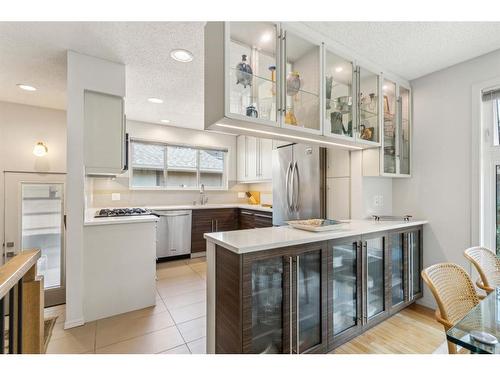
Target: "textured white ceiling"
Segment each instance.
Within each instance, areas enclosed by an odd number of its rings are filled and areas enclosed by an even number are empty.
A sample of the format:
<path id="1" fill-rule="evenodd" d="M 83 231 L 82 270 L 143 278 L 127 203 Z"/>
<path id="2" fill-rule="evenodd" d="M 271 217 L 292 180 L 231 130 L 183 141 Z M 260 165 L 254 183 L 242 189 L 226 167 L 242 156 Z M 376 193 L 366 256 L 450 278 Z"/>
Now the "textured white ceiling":
<path id="1" fill-rule="evenodd" d="M 64 23 L 15 23 L 1 22 L 0 27 L 0 100 L 61 109 L 65 109 L 66 71 L 66 50 L 71 49 L 78 52 L 123 63 L 127 65 L 127 87 L 126 110 L 128 118 L 142 121 L 159 123 L 161 119 L 171 120 L 171 125 L 195 128 L 203 128 L 203 23 L 185 22 L 103 22 L 86 23 L 82 22 Z M 308 26 L 336 41 L 356 53 L 398 75 L 409 80 L 500 48 L 500 23 L 455 23 L 319 22 L 307 22 Z M 170 51 L 176 48 L 183 48 L 194 52 L 194 61 L 186 64 L 177 62 L 170 58 Z M 16 87 L 16 83 L 26 83 L 38 88 L 37 92 L 25 92 Z M 159 105 L 147 102 L 147 97 L 159 97 L 165 101 Z"/>
<path id="2" fill-rule="evenodd" d="M 500 22 L 306 22 L 308 26 L 317 31 L 342 44 L 357 54 L 395 74 L 408 80 L 414 79 L 484 54 L 500 48 Z"/>
<path id="3" fill-rule="evenodd" d="M 161 119 L 169 119 L 172 125 L 195 128 L 203 128 L 203 31 L 204 23 L 182 22 L 143 23 L 139 22 L 86 23 L 82 22 L 68 23 L 0 23 L 0 100 L 60 109 L 66 109 L 66 50 L 70 49 L 82 53 L 126 64 L 127 93 L 126 102 L 126 113 L 128 118 L 143 121 L 159 123 Z M 173 60 L 170 56 L 170 51 L 176 48 L 186 49 L 194 53 L 194 60 L 189 63 L 181 63 Z M 37 92 L 25 92 L 16 87 L 16 83 L 26 83 L 38 88 Z M 164 104 L 154 104 L 147 101 L 148 97 L 157 97 L 164 100 Z"/>

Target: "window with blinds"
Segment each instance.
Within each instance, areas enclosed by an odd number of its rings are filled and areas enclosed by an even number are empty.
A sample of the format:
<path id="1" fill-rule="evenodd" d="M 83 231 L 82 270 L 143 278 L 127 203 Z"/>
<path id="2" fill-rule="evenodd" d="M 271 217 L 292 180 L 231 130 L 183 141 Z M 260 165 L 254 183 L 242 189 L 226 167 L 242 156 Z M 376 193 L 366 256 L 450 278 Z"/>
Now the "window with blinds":
<path id="1" fill-rule="evenodd" d="M 227 150 L 216 150 L 180 145 L 162 144 L 131 140 L 131 187 L 137 188 L 168 189 L 199 189 L 203 184 L 205 188 L 222 190 L 227 189 L 227 177 L 226 164 Z"/>

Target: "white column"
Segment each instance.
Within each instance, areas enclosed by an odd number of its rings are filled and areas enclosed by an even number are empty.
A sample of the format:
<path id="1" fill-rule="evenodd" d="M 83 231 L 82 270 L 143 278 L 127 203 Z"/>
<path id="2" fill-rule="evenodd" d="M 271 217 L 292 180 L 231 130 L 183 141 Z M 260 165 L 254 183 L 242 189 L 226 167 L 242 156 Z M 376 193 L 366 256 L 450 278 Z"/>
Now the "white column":
<path id="1" fill-rule="evenodd" d="M 84 240 L 83 227 L 85 202 L 84 145 L 84 90 L 90 90 L 125 97 L 125 65 L 77 53 L 73 51 L 68 51 L 67 56 L 67 170 L 66 203 L 67 226 L 66 233 L 66 314 L 65 329 L 86 323 L 83 308 L 84 289 L 83 270 L 83 248 Z"/>

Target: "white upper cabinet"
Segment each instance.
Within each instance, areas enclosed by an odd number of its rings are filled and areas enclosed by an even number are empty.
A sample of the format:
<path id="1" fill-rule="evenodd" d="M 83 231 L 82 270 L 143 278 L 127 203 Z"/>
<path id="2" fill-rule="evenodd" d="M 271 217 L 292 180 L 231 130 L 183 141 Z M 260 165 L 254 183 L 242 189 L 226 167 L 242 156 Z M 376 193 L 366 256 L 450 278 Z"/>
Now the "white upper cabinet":
<path id="1" fill-rule="evenodd" d="M 272 140 L 268 139 L 262 139 L 249 136 L 238 136 L 237 141 L 237 174 L 238 182 L 245 183 L 271 181 L 272 179 Z"/>
<path id="2" fill-rule="evenodd" d="M 306 31 L 300 23 L 248 22 L 208 22 L 205 27 L 205 129 L 219 130 L 232 133 L 279 140 L 358 150 L 381 146 L 381 90 L 379 70 L 354 59 L 346 57 L 334 51 L 332 41 L 325 41 L 326 37 Z"/>
<path id="3" fill-rule="evenodd" d="M 84 96 L 84 155 L 85 173 L 89 175 L 95 174 L 110 175 L 114 175 L 121 174 L 126 168 L 127 163 L 126 158 L 127 154 L 126 150 L 124 106 L 124 101 L 122 97 L 90 91 L 85 91 Z"/>
<path id="4" fill-rule="evenodd" d="M 366 150 L 363 151 L 363 174 L 366 176 L 411 177 L 410 161 L 411 157 L 411 91 L 407 85 L 388 78 L 384 77 L 382 84 L 382 93 L 383 100 L 382 109 L 383 113 L 381 145 L 380 149 Z"/>

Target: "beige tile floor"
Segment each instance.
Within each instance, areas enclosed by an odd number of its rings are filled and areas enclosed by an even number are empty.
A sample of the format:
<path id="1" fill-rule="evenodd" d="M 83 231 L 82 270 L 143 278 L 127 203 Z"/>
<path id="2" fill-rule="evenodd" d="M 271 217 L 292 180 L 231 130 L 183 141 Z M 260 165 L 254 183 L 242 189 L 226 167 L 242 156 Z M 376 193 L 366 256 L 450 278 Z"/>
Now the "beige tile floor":
<path id="1" fill-rule="evenodd" d="M 205 340 L 206 332 L 206 263 L 204 258 L 197 258 L 157 264 L 156 306 L 88 323 L 83 326 L 67 330 L 63 329 L 65 310 L 64 305 L 49 308 L 45 310 L 46 317 L 58 317 L 47 349 L 47 354 L 92 353 L 138 353 L 151 354 L 155 353 L 170 354 L 201 354 L 206 352 Z"/>

